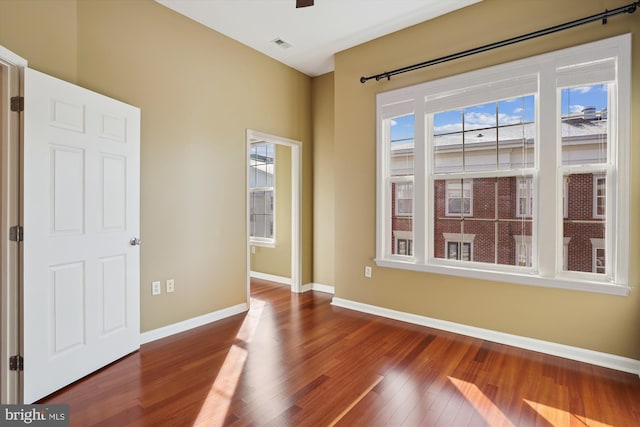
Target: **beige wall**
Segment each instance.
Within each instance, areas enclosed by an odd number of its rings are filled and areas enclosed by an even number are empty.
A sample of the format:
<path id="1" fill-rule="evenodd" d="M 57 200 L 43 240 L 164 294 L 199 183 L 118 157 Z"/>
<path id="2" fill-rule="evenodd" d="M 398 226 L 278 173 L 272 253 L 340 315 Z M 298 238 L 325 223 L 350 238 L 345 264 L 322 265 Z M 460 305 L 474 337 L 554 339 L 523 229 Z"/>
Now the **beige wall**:
<path id="1" fill-rule="evenodd" d="M 313 192 L 314 202 L 313 227 L 313 282 L 319 284 L 333 286 L 335 282 L 335 185 L 334 175 L 335 171 L 334 158 L 334 73 L 328 73 L 312 79 L 312 95 L 313 133 L 314 185 Z"/>
<path id="2" fill-rule="evenodd" d="M 275 209 L 276 213 L 275 234 L 276 247 L 268 247 L 255 246 L 255 252 L 250 257 L 251 271 L 289 278 L 291 277 L 291 241 L 292 237 L 291 230 L 291 210 L 292 206 L 291 189 L 291 162 L 292 148 L 279 144 L 276 148 L 276 186 L 275 190 L 276 200 Z"/>
<path id="3" fill-rule="evenodd" d="M 70 82 L 75 83 L 77 78 L 77 0 L 23 0 L 19 1 L 11 0 L 0 0 L 0 44 L 29 61 L 30 67 Z"/>
<path id="4" fill-rule="evenodd" d="M 381 92 L 624 33 L 633 32 L 633 117 L 637 117 L 640 110 L 640 14 L 611 17 L 607 26 L 596 23 L 395 77 L 388 81 L 360 83 L 359 77 L 416 63 L 591 15 L 629 3 L 625 0 L 610 1 L 552 0 L 523 1 L 501 0 L 486 0 L 470 7 L 343 52 L 336 56 L 335 79 L 335 208 L 336 212 L 335 241 L 336 256 L 335 283 L 337 297 L 473 326 L 640 359 L 640 293 L 634 289 L 628 297 L 607 296 L 593 293 L 560 290 L 374 267 L 372 280 L 363 278 L 363 265 L 373 265 L 375 255 L 376 157 L 375 94 Z M 638 286 L 640 270 L 636 261 L 640 256 L 640 229 L 636 220 L 631 222 L 631 285 Z M 640 174 L 632 167 L 632 218 L 639 218 Z M 632 163 L 640 166 L 640 131 L 636 119 L 632 133 Z"/>
<path id="5" fill-rule="evenodd" d="M 8 20 L 15 32 L 0 30 L 0 44 L 26 58 L 33 67 L 141 108 L 141 239 L 141 329 L 145 331 L 246 302 L 246 128 L 302 141 L 303 198 L 302 203 L 303 250 L 302 283 L 311 282 L 312 266 L 312 187 L 310 91 L 310 78 L 247 47 L 200 25 L 150 0 L 126 1 L 43 1 L 1 0 L 2 28 Z M 151 297 L 150 281 L 175 278 L 176 293 Z M 62 42 L 56 39 L 56 30 L 64 35 Z"/>

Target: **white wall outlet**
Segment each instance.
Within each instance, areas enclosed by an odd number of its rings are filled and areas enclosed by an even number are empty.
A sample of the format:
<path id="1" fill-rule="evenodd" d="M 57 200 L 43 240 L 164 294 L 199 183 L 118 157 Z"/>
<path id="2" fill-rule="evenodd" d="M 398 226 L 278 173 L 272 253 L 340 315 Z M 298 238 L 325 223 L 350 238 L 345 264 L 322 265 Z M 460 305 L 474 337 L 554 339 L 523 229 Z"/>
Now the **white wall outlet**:
<path id="1" fill-rule="evenodd" d="M 153 281 L 152 284 L 152 295 L 155 296 L 161 294 L 161 282 L 159 281 Z"/>
<path id="2" fill-rule="evenodd" d="M 367 278 L 371 278 L 372 276 L 372 267 L 370 266 L 365 266 L 364 271 L 364 276 Z"/>
<path id="3" fill-rule="evenodd" d="M 256 248 L 255 246 L 251 246 L 251 254 L 255 254 L 256 252 Z"/>
<path id="4" fill-rule="evenodd" d="M 166 291 L 167 293 L 171 293 L 175 291 L 174 286 L 175 284 L 174 279 L 168 279 L 166 282 Z"/>

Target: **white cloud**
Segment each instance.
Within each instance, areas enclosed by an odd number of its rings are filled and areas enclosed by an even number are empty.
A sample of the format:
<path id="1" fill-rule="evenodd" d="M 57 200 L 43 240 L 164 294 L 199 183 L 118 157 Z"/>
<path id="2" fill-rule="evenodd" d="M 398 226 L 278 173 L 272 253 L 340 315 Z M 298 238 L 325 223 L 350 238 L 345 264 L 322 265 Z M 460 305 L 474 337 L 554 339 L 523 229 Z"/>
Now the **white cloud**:
<path id="1" fill-rule="evenodd" d="M 569 106 L 570 113 L 580 113 L 584 110 L 585 106 L 578 104 L 574 104 Z"/>
<path id="2" fill-rule="evenodd" d="M 586 86 L 582 87 L 577 87 L 572 89 L 572 92 L 576 92 L 580 94 L 585 94 L 591 91 L 593 87 L 594 86 Z"/>

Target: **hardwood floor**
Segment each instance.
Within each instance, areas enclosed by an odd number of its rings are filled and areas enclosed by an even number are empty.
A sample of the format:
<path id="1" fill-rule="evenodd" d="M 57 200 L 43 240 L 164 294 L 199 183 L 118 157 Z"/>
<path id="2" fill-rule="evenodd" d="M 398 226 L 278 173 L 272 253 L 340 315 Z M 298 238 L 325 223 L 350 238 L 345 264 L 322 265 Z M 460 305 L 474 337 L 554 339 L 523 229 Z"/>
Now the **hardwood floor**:
<path id="1" fill-rule="evenodd" d="M 144 345 L 139 351 L 56 393 L 39 403 L 69 403 L 72 426 L 371 426 L 640 426 L 640 379 L 634 375 L 360 313 L 332 306 L 330 295 L 317 292 L 292 295 L 286 287 L 255 280 L 252 286 L 252 309 L 246 313 Z"/>

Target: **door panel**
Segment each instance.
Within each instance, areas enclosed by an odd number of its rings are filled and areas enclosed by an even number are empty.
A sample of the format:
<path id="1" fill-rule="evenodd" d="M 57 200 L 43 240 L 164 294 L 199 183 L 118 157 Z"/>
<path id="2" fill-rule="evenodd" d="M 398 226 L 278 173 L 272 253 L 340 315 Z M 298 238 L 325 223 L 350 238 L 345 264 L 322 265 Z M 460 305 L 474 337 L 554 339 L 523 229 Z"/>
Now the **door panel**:
<path id="1" fill-rule="evenodd" d="M 23 205 L 24 242 L 23 311 L 24 403 L 31 403 L 139 348 L 139 246 L 130 246 L 129 239 L 139 236 L 139 109 L 29 69 L 25 69 Z"/>

